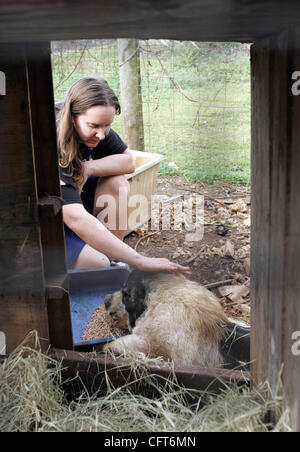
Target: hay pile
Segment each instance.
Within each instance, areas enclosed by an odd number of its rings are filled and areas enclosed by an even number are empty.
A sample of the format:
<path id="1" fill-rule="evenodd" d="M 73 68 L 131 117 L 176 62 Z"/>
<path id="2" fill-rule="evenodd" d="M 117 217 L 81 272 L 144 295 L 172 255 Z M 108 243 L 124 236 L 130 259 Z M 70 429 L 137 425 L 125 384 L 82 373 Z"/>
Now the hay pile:
<path id="1" fill-rule="evenodd" d="M 186 391 L 182 388 L 170 390 L 171 386 L 160 390 L 160 398 L 150 399 L 132 393 L 129 386 L 117 389 L 109 388 L 104 396 L 89 396 L 85 391 L 74 401 L 68 401 L 62 389 L 61 365 L 38 350 L 33 351 L 28 355 L 28 348 L 25 341 L 0 367 L 0 432 L 22 431 L 51 432 L 95 431 L 106 432 L 171 432 L 238 431 L 246 432 L 267 431 L 290 431 L 288 412 L 282 399 L 277 396 L 272 399 L 267 384 L 262 385 L 254 391 L 245 388 L 241 391 L 236 388 L 229 388 L 218 396 L 206 395 L 207 405 L 198 411 L 196 406 L 191 407 L 185 401 Z M 270 427 L 264 423 L 265 414 L 271 409 L 275 410 L 279 420 L 276 426 Z M 143 371 L 139 378 L 146 378 L 143 366 Z M 146 377 L 152 379 L 151 374 Z"/>

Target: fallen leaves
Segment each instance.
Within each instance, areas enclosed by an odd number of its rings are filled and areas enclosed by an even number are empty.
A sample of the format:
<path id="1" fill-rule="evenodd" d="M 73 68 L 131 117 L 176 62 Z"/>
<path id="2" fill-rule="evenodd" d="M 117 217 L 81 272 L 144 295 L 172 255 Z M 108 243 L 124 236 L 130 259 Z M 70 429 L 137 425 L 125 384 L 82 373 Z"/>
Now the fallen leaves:
<path id="1" fill-rule="evenodd" d="M 247 275 L 250 276 L 250 258 L 246 258 L 244 262 L 244 268 Z"/>
<path id="2" fill-rule="evenodd" d="M 220 248 L 213 247 L 212 250 L 213 253 L 220 256 L 221 257 L 230 257 L 234 259 L 235 253 L 234 245 L 233 244 L 230 240 L 226 240 L 225 244 Z"/>
<path id="3" fill-rule="evenodd" d="M 250 244 L 249 244 L 242 246 L 235 251 L 235 258 L 238 259 L 247 259 L 250 254 Z"/>
<path id="4" fill-rule="evenodd" d="M 235 203 L 230 205 L 229 207 L 232 212 L 243 213 L 248 212 L 247 205 L 243 200 L 240 200 Z"/>
<path id="5" fill-rule="evenodd" d="M 248 322 L 250 322 L 251 309 L 250 304 L 250 278 L 245 284 L 239 285 L 223 286 L 218 288 L 218 291 L 223 298 L 220 300 L 221 304 L 225 307 L 227 311 L 230 311 L 230 315 L 234 317 L 241 317 Z"/>
<path id="6" fill-rule="evenodd" d="M 225 286 L 218 288 L 219 292 L 222 297 L 227 297 L 231 300 L 238 303 L 244 303 L 243 297 L 247 297 L 248 296 L 250 292 L 250 288 L 243 284 L 244 285 L 239 285 Z"/>
<path id="7" fill-rule="evenodd" d="M 225 244 L 219 248 L 213 247 L 211 251 L 215 254 L 220 256 L 221 257 L 228 257 L 234 259 L 238 259 L 242 260 L 247 258 L 249 256 L 250 252 L 250 244 L 247 244 L 237 249 L 235 249 L 235 247 L 231 241 L 230 240 L 226 240 Z"/>
<path id="8" fill-rule="evenodd" d="M 223 246 L 224 251 L 224 255 L 225 257 L 229 257 L 234 258 L 234 256 L 235 252 L 233 243 L 229 240 L 226 240 L 224 247 Z"/>

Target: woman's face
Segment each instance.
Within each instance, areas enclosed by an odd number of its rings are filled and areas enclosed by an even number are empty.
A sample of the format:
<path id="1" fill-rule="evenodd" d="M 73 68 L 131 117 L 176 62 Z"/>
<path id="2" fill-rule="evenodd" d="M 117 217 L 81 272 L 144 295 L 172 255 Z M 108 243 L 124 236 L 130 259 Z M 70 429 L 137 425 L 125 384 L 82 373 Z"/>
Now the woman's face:
<path id="1" fill-rule="evenodd" d="M 106 137 L 110 130 L 111 124 L 113 123 L 115 116 L 115 108 L 112 106 L 95 106 L 90 108 L 84 113 L 77 116 L 73 118 L 73 122 L 76 130 L 82 143 L 83 143 L 88 147 L 92 148 L 96 147 L 98 143 Z"/>

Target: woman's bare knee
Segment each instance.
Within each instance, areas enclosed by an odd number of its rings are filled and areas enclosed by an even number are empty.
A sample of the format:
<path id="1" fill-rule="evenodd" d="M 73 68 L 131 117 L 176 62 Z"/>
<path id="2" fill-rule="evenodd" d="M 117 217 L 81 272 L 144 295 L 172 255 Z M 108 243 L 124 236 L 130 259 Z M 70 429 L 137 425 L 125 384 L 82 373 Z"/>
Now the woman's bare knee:
<path id="1" fill-rule="evenodd" d="M 99 192 L 102 193 L 107 193 L 118 194 L 119 190 L 121 187 L 125 189 L 129 192 L 130 192 L 130 185 L 128 181 L 124 175 L 117 175 L 115 176 L 111 176 L 100 178 L 98 183 L 99 185 L 97 188 L 99 187 Z"/>
<path id="2" fill-rule="evenodd" d="M 130 191 L 130 185 L 125 176 L 113 176 L 99 179 L 98 185 L 96 190 L 94 204 L 94 210 L 93 214 L 111 231 L 124 231 L 119 233 L 117 232 L 119 238 L 122 239 L 124 234 L 127 229 L 128 202 Z"/>
<path id="3" fill-rule="evenodd" d="M 125 176 L 121 175 L 119 176 L 115 176 L 100 178 L 99 179 L 95 194 L 94 209 L 94 215 L 99 212 L 99 209 L 103 209 L 106 201 L 107 201 L 107 197 L 111 196 L 117 204 L 120 202 L 123 204 L 125 200 L 127 201 L 130 194 L 130 185 Z"/>

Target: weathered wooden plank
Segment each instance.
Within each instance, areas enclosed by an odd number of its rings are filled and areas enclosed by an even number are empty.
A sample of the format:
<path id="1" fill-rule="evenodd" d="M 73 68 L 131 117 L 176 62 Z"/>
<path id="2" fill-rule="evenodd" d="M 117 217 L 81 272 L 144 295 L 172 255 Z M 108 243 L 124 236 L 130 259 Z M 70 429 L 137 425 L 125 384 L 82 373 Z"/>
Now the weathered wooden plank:
<path id="1" fill-rule="evenodd" d="M 0 294 L 0 330 L 6 333 L 7 353 L 11 352 L 24 338 L 32 330 L 38 330 L 44 347 L 48 347 L 48 336 L 47 312 L 44 294 L 44 283 L 38 219 L 37 199 L 35 183 L 31 136 L 26 67 L 24 46 L 20 44 L 0 45 L 0 66 L 6 77 L 6 95 L 0 98 L 0 115 L 1 119 L 0 138 L 0 157 L 2 166 L 0 184 Z"/>
<path id="2" fill-rule="evenodd" d="M 79 0 L 62 0 L 58 1 L 46 0 L 35 1 L 29 0 L 17 0 L 13 2 L 2 0 L 0 8 L 0 42 L 18 42 L 106 38 L 137 38 L 141 39 L 156 38 L 162 38 L 186 40 L 221 41 L 251 41 L 274 34 L 290 26 L 297 26 L 299 18 L 300 8 L 299 3 L 292 0 L 281 1 L 277 0 L 269 0 L 265 2 L 258 0 L 237 0 L 233 1 L 215 0 L 163 0 L 127 0 L 124 8 L 124 0 L 87 0 L 83 2 Z"/>
<path id="3" fill-rule="evenodd" d="M 51 349 L 51 356 L 62 362 L 64 376 L 74 378 L 77 374 L 87 386 L 97 390 L 106 386 L 109 379 L 111 387 L 119 387 L 130 382 L 133 383 L 136 379 L 136 375 L 133 371 L 128 360 L 121 358 L 113 359 L 103 353 L 91 354 L 73 351 L 68 351 L 56 349 Z M 194 391 L 204 391 L 217 392 L 221 389 L 225 389 L 226 385 L 231 383 L 244 384 L 249 384 L 251 379 L 249 373 L 222 369 L 213 369 L 203 368 L 196 366 L 175 366 L 174 370 L 178 384 Z M 149 366 L 149 371 L 152 375 L 156 375 L 158 383 L 162 387 L 166 385 L 166 380 L 174 373 L 167 365 Z M 143 394 L 148 396 L 159 395 L 153 386 L 139 381 L 136 386 L 139 394 Z M 199 392 L 194 392 L 195 401 L 198 401 L 199 396 Z M 106 378 L 105 374 L 106 372 L 108 380 Z"/>
<path id="4" fill-rule="evenodd" d="M 58 274 L 67 273 L 64 249 L 64 242 L 62 212 L 59 208 L 58 201 L 61 196 L 59 180 L 58 159 L 56 136 L 54 102 L 50 53 L 50 47 L 49 43 L 32 43 L 26 45 L 27 67 L 28 75 L 29 97 L 35 170 L 36 175 L 37 191 L 40 206 L 46 205 L 43 202 L 46 196 L 50 200 L 57 201 L 57 206 L 46 215 L 40 215 L 41 230 L 43 247 L 43 255 L 46 280 Z"/>
<path id="5" fill-rule="evenodd" d="M 300 430 L 300 394 L 299 385 L 300 359 L 292 353 L 292 333 L 300 330 L 300 311 L 299 307 L 300 293 L 299 264 L 300 253 L 299 176 L 300 167 L 299 144 L 300 98 L 292 94 L 292 74 L 300 68 L 300 32 L 290 30 L 275 37 L 255 44 L 252 50 L 252 189 L 253 196 L 252 217 L 252 303 L 253 307 L 252 324 L 252 359 L 256 359 L 253 369 L 253 376 L 259 380 L 268 379 L 273 390 L 275 390 L 281 368 L 283 364 L 282 376 L 285 390 L 289 397 L 289 401 L 292 412 L 292 422 L 295 430 Z"/>
<path id="6" fill-rule="evenodd" d="M 48 315 L 51 345 L 68 349 L 73 349 L 72 331 L 69 296 L 68 298 L 67 269 L 65 254 L 65 245 L 62 212 L 60 200 L 61 196 L 59 178 L 54 103 L 50 50 L 50 43 L 32 43 L 26 45 L 27 69 L 29 93 L 30 116 L 31 120 L 33 149 L 37 192 L 39 203 L 39 218 L 45 282 L 48 289 L 45 295 L 49 295 L 49 288 L 53 287 L 53 281 L 57 281 L 62 278 L 66 281 L 62 287 L 62 295 L 57 298 L 47 297 Z"/>
<path id="7" fill-rule="evenodd" d="M 300 210 L 299 206 L 300 186 L 300 151 L 299 147 L 300 139 L 300 96 L 293 96 L 291 90 L 291 74 L 295 71 L 300 71 L 300 29 L 290 33 L 289 46 L 288 69 L 289 84 L 287 97 L 288 101 L 287 134 L 287 145 L 286 166 L 288 176 L 286 180 L 285 193 L 286 210 L 285 227 L 285 240 L 284 244 L 285 260 L 285 273 L 284 302 L 283 319 L 284 323 L 283 338 L 283 351 L 285 358 L 285 386 L 288 391 L 292 413 L 292 420 L 295 431 L 300 431 L 300 390 L 299 386 L 300 364 L 300 356 L 293 355 L 291 348 L 293 341 L 291 341 L 293 332 L 300 331 L 300 273 L 299 269 L 300 255 Z"/>
<path id="8" fill-rule="evenodd" d="M 256 301 L 252 303 L 252 316 L 251 355 L 253 376 L 258 379 L 260 370 L 257 366 L 268 359 L 267 349 L 261 346 L 260 335 L 263 330 L 266 336 L 270 329 L 268 313 L 269 287 L 269 277 L 268 270 L 269 253 L 268 238 L 270 234 L 270 199 L 270 195 L 268 183 L 269 179 L 269 113 L 269 74 L 265 71 L 265 67 L 269 67 L 269 53 L 270 41 L 266 40 L 261 46 L 252 46 L 251 51 L 252 70 L 251 79 L 252 97 L 251 104 L 252 150 L 252 159 L 251 163 L 252 173 L 252 216 L 251 221 L 252 225 L 251 262 L 252 269 L 251 290 L 252 299 Z"/>
<path id="9" fill-rule="evenodd" d="M 268 378 L 272 387 L 275 389 L 278 379 L 281 363 L 286 360 L 282 349 L 286 327 L 284 323 L 285 285 L 285 264 L 286 221 L 288 214 L 287 207 L 286 186 L 289 175 L 287 164 L 288 157 L 287 122 L 289 120 L 288 101 L 290 85 L 290 77 L 288 64 L 289 42 L 289 34 L 285 32 L 271 41 L 269 74 L 270 82 L 269 98 L 270 132 L 270 207 L 271 211 L 270 224 L 269 251 L 269 283 L 270 287 L 268 304 L 270 324 L 268 359 Z"/>

